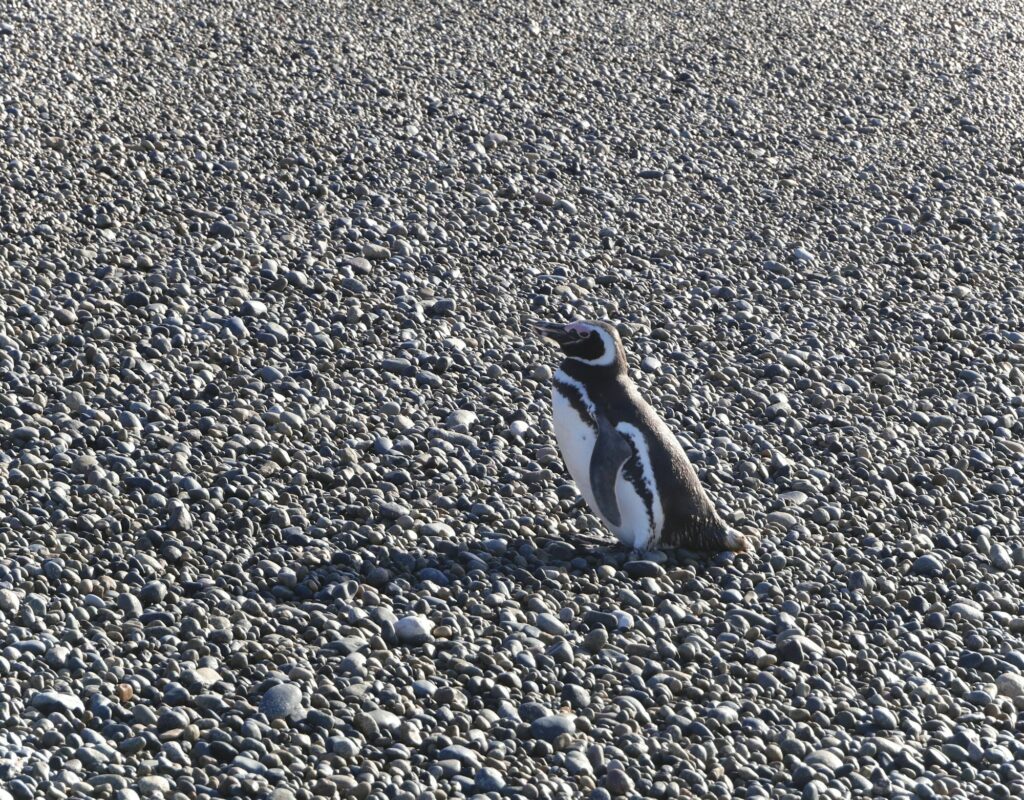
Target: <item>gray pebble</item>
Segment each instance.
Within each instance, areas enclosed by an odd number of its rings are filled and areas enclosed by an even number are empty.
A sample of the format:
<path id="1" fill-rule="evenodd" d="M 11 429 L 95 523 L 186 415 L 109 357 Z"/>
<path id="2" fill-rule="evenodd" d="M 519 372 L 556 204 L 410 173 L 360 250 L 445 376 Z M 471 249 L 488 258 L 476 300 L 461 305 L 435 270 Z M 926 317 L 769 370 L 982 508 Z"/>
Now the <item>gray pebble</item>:
<path id="1" fill-rule="evenodd" d="M 417 615 L 412 615 L 399 619 L 395 624 L 395 631 L 400 643 L 409 646 L 417 646 L 429 641 L 432 637 L 433 624 L 423 616 Z"/>
<path id="2" fill-rule="evenodd" d="M 551 742 L 560 735 L 564 733 L 573 734 L 576 729 L 574 718 L 568 715 L 560 714 L 552 714 L 535 719 L 531 724 L 531 733 L 536 738 Z"/>
<path id="3" fill-rule="evenodd" d="M 81 699 L 68 693 L 49 691 L 43 691 L 33 695 L 30 702 L 32 706 L 44 714 L 48 714 L 56 712 L 63 713 L 67 715 L 74 715 L 84 711 L 84 705 Z"/>
<path id="4" fill-rule="evenodd" d="M 289 683 L 283 683 L 270 687 L 264 694 L 259 705 L 259 710 L 270 719 L 283 719 L 291 717 L 301 711 L 303 699 L 301 689 L 296 685 Z"/>

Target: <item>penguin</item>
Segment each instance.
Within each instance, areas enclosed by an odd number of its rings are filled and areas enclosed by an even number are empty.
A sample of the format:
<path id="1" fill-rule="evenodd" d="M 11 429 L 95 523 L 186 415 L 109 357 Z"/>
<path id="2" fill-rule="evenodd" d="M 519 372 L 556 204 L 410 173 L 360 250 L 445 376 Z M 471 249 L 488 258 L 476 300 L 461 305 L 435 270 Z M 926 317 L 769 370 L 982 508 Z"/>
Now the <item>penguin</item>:
<path id="1" fill-rule="evenodd" d="M 534 334 L 557 343 L 565 357 L 552 380 L 552 408 L 554 433 L 565 464 L 588 506 L 623 545 L 639 551 L 676 547 L 702 551 L 744 551 L 748 547 L 746 536 L 728 526 L 716 511 L 679 441 L 651 405 L 644 400 L 628 372 L 626 356 L 617 328 L 606 322 L 578 321 L 567 324 L 527 320 Z"/>

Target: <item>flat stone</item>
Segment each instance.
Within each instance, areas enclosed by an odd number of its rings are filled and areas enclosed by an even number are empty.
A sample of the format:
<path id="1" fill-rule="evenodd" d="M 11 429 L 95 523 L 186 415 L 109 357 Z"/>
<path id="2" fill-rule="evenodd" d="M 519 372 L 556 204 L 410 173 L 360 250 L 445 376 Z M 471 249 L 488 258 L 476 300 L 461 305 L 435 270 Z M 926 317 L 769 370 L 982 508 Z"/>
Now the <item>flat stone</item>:
<path id="1" fill-rule="evenodd" d="M 540 613 L 537 618 L 537 627 L 546 633 L 553 635 L 564 636 L 568 631 L 567 626 L 550 613 Z"/>
<path id="2" fill-rule="evenodd" d="M 137 790 L 142 796 L 151 795 L 164 796 L 170 793 L 172 785 L 168 778 L 161 775 L 150 775 L 140 778 L 137 784 Z"/>
<path id="3" fill-rule="evenodd" d="M 250 299 L 242 303 L 239 312 L 243 317 L 257 317 L 266 315 L 268 311 L 267 305 L 261 301 Z"/>
<path id="4" fill-rule="evenodd" d="M 418 646 L 432 639 L 433 623 L 422 615 L 411 615 L 400 619 L 395 624 L 395 633 L 400 643 L 409 646 Z"/>
<path id="5" fill-rule="evenodd" d="M 220 674 L 214 669 L 207 667 L 201 667 L 194 671 L 195 681 L 206 689 L 221 680 Z"/>
<path id="6" fill-rule="evenodd" d="M 635 560 L 625 563 L 622 570 L 631 578 L 637 579 L 642 578 L 657 578 L 666 575 L 664 568 L 659 564 L 653 561 L 647 560 Z"/>
<path id="7" fill-rule="evenodd" d="M 978 623 L 984 622 L 984 612 L 974 603 L 970 601 L 963 601 L 963 600 L 951 604 L 948 609 L 950 615 L 958 614 L 964 618 L 973 622 Z"/>
<path id="8" fill-rule="evenodd" d="M 738 719 L 738 710 L 731 706 L 723 704 L 710 709 L 705 713 L 709 719 L 713 719 L 725 725 L 730 725 L 736 723 Z"/>
<path id="9" fill-rule="evenodd" d="M 470 428 L 477 420 L 477 415 L 475 412 L 463 409 L 457 409 L 448 414 L 446 421 L 446 425 L 453 428 L 458 427 Z"/>
<path id="10" fill-rule="evenodd" d="M 531 723 L 531 733 L 533 737 L 547 741 L 552 741 L 564 733 L 573 734 L 576 730 L 575 720 L 572 716 L 561 714 L 553 714 L 538 718 Z"/>
<path id="11" fill-rule="evenodd" d="M 84 711 L 84 705 L 81 699 L 74 695 L 66 693 L 50 691 L 37 692 L 31 699 L 30 703 L 32 707 L 37 709 L 45 714 L 60 712 L 69 715 L 74 715 Z"/>
<path id="12" fill-rule="evenodd" d="M 481 764 L 480 755 L 469 748 L 462 745 L 449 745 L 441 750 L 438 754 L 439 760 L 454 760 L 466 767 L 473 770 L 479 769 Z"/>
<path id="13" fill-rule="evenodd" d="M 378 727 L 384 730 L 394 731 L 401 725 L 402 719 L 392 712 L 382 709 L 374 709 L 367 714 L 377 723 Z"/>
<path id="14" fill-rule="evenodd" d="M 798 524 L 798 519 L 792 513 L 781 511 L 774 511 L 765 516 L 768 523 L 777 525 L 786 530 L 793 528 Z"/>

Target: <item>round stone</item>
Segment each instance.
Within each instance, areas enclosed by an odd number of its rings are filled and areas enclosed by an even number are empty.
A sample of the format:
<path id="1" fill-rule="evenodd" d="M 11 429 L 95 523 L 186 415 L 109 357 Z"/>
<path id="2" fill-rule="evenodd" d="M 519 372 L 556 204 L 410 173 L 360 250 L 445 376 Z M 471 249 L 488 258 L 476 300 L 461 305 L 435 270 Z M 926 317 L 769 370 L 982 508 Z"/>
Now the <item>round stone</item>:
<path id="1" fill-rule="evenodd" d="M 302 692 L 299 687 L 291 683 L 282 683 L 271 687 L 266 691 L 260 702 L 259 710 L 271 720 L 288 718 L 298 713 L 302 707 Z"/>
<path id="2" fill-rule="evenodd" d="M 425 643 L 432 638 L 433 623 L 421 615 L 412 615 L 399 619 L 395 624 L 395 633 L 400 643 L 409 646 L 417 646 Z"/>

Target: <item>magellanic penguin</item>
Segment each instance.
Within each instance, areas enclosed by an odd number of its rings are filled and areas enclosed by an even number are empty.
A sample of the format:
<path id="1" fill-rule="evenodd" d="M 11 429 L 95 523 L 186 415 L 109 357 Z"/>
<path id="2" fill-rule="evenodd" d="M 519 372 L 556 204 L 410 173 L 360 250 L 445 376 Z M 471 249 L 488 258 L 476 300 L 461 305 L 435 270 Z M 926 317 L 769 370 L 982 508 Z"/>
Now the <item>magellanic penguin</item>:
<path id="1" fill-rule="evenodd" d="M 556 342 L 566 356 L 552 380 L 553 429 L 565 463 L 588 505 L 623 544 L 638 550 L 678 547 L 707 551 L 744 551 L 748 545 L 743 534 L 729 527 L 718 515 L 677 438 L 640 393 L 629 375 L 625 353 L 617 330 L 609 323 L 584 321 L 562 324 L 529 320 L 533 332 Z"/>

